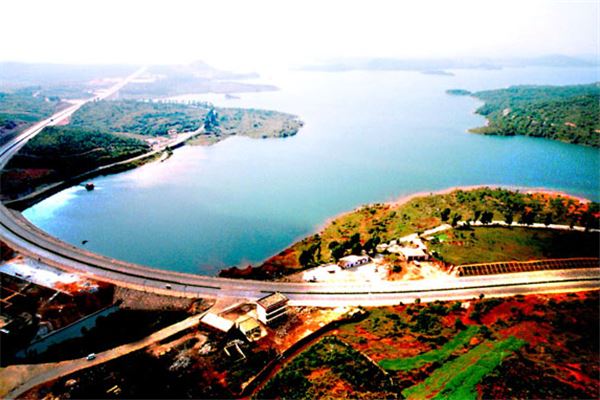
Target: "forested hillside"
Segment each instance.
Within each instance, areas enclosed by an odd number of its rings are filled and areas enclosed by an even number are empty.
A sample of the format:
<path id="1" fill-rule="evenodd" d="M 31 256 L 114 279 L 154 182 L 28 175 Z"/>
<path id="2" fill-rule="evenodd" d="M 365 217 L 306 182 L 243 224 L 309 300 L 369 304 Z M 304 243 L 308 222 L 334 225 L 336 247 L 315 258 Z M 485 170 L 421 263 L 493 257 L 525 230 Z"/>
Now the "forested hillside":
<path id="1" fill-rule="evenodd" d="M 178 132 L 195 130 L 202 126 L 205 117 L 209 110 L 208 106 L 202 103 L 192 105 L 173 103 L 146 102 L 131 100 L 122 100 L 120 101 L 100 101 L 87 103 L 73 115 L 70 124 L 71 126 L 112 132 L 117 133 L 123 132 L 147 135 L 167 135 L 172 128 Z"/>
<path id="2" fill-rule="evenodd" d="M 162 136 L 174 133 L 194 131 L 203 127 L 206 135 L 218 136 L 222 138 L 231 135 L 240 135 L 258 138 L 277 137 L 285 137 L 295 135 L 303 124 L 294 115 L 268 110 L 233 108 L 216 108 L 207 103 L 199 102 L 190 104 L 161 102 L 149 102 L 130 100 L 121 100 L 117 101 L 103 101 L 91 102 L 85 105 L 73 115 L 70 125 L 74 127 L 89 128 L 116 133 L 129 133 L 152 136 Z"/>
<path id="3" fill-rule="evenodd" d="M 2 174 L 2 195 L 10 197 L 31 192 L 43 184 L 60 181 L 99 167 L 140 155 L 150 150 L 149 146 L 141 140 L 120 136 L 110 133 L 84 129 L 65 127 L 48 127 L 28 142 L 10 161 Z"/>
<path id="4" fill-rule="evenodd" d="M 506 89 L 483 91 L 472 94 L 486 103 L 475 112 L 486 117 L 488 121 L 487 126 L 471 129 L 471 132 L 484 134 L 509 136 L 516 135 L 522 135 L 547 138 L 571 143 L 600 147 L 600 84 L 564 86 L 517 86 Z"/>

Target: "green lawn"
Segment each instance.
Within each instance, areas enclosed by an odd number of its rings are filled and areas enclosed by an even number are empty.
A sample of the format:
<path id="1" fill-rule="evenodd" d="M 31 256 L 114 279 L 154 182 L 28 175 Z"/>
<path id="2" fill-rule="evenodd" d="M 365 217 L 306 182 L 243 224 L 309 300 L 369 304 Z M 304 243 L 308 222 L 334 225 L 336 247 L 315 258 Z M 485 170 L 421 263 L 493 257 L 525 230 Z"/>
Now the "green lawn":
<path id="1" fill-rule="evenodd" d="M 427 379 L 419 384 L 406 389 L 401 393 L 408 399 L 422 399 L 426 398 L 443 399 L 477 399 L 475 388 L 478 383 L 501 363 L 503 359 L 524 345 L 524 341 L 513 337 L 500 341 L 485 341 L 465 354 L 435 370 Z"/>
<path id="2" fill-rule="evenodd" d="M 492 262 L 516 260 L 523 261 L 534 259 L 580 257 L 596 257 L 600 250 L 598 233 L 587 233 L 572 231 L 563 231 L 525 228 L 480 227 L 469 230 L 453 230 L 448 232 L 448 238 L 444 241 L 430 246 L 430 249 L 436 251 L 443 260 L 455 265 L 482 262 Z"/>
<path id="3" fill-rule="evenodd" d="M 397 371 L 408 371 L 422 367 L 424 365 L 435 362 L 442 362 L 448 359 L 454 351 L 467 345 L 474 336 L 479 332 L 479 328 L 476 326 L 469 326 L 468 328 L 458 333 L 454 338 L 438 349 L 432 350 L 414 357 L 408 358 L 386 359 L 379 362 L 379 365 L 386 370 Z"/>

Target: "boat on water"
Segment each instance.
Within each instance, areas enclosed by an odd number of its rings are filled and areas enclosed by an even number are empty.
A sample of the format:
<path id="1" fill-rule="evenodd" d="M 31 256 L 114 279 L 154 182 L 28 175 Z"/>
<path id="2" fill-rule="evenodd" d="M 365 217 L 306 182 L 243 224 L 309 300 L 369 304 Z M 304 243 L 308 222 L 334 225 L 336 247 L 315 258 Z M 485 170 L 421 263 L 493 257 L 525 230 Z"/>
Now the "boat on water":
<path id="1" fill-rule="evenodd" d="M 91 191 L 94 190 L 95 186 L 94 183 L 90 182 L 89 182 L 85 184 L 85 187 L 87 191 Z"/>

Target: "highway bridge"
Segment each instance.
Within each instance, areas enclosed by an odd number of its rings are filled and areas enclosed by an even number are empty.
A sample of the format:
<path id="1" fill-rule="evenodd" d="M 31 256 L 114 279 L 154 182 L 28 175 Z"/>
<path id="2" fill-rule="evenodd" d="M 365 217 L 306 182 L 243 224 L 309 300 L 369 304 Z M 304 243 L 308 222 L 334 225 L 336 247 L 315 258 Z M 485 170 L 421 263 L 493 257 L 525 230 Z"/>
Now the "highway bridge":
<path id="1" fill-rule="evenodd" d="M 24 218 L 19 212 L 0 205 L 0 239 L 21 253 L 45 263 L 62 269 L 89 274 L 92 278 L 139 290 L 184 297 L 228 297 L 254 299 L 275 291 L 280 291 L 288 296 L 292 304 L 326 306 L 349 305 L 383 305 L 414 301 L 417 297 L 423 301 L 459 299 L 475 297 L 482 293 L 488 296 L 504 296 L 528 293 L 596 289 L 600 287 L 600 272 L 599 268 L 548 271 L 480 276 L 456 277 L 434 280 L 384 282 L 352 284 L 269 282 L 261 281 L 229 279 L 166 271 L 135 264 L 93 253 L 64 242 L 42 231 Z M 48 126 L 53 125 L 70 116 L 86 102 L 109 97 L 141 73 L 141 69 L 100 95 L 85 101 L 79 102 L 26 130 L 0 149 L 0 169 L 4 167 L 10 158 L 31 138 Z"/>

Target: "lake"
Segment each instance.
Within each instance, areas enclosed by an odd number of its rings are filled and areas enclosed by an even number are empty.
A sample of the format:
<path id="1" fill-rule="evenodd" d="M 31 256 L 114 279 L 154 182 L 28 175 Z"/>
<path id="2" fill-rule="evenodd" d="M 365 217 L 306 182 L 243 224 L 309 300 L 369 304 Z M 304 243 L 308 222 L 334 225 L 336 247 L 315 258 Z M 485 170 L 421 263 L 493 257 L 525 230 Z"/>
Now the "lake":
<path id="1" fill-rule="evenodd" d="M 260 81 L 277 85 L 281 91 L 241 94 L 239 99 L 226 99 L 220 95 L 190 95 L 182 98 L 208 100 L 219 106 L 265 108 L 297 114 L 306 124 L 296 136 L 283 139 L 253 139 L 234 137 L 209 147 L 187 146 L 175 151 L 173 157 L 162 163 L 156 162 L 127 172 L 93 179 L 97 189 L 88 193 L 81 185 L 65 190 L 26 210 L 23 215 L 44 230 L 76 246 L 87 240 L 85 248 L 106 255 L 151 266 L 185 272 L 214 275 L 223 267 L 260 262 L 317 229 L 327 218 L 365 203 L 389 201 L 410 193 L 443 189 L 451 186 L 484 184 L 541 187 L 559 190 L 596 200 L 600 198 L 600 152 L 596 149 L 528 137 L 490 137 L 465 133 L 468 128 L 482 125 L 485 119 L 472 113 L 482 103 L 472 98 L 446 95 L 445 89 L 460 88 L 471 90 L 494 89 L 517 84 L 565 84 L 588 83 L 599 80 L 595 68 L 520 68 L 497 70 L 455 70 L 453 76 L 427 75 L 410 71 L 329 73 L 292 71 L 264 75 Z"/>

